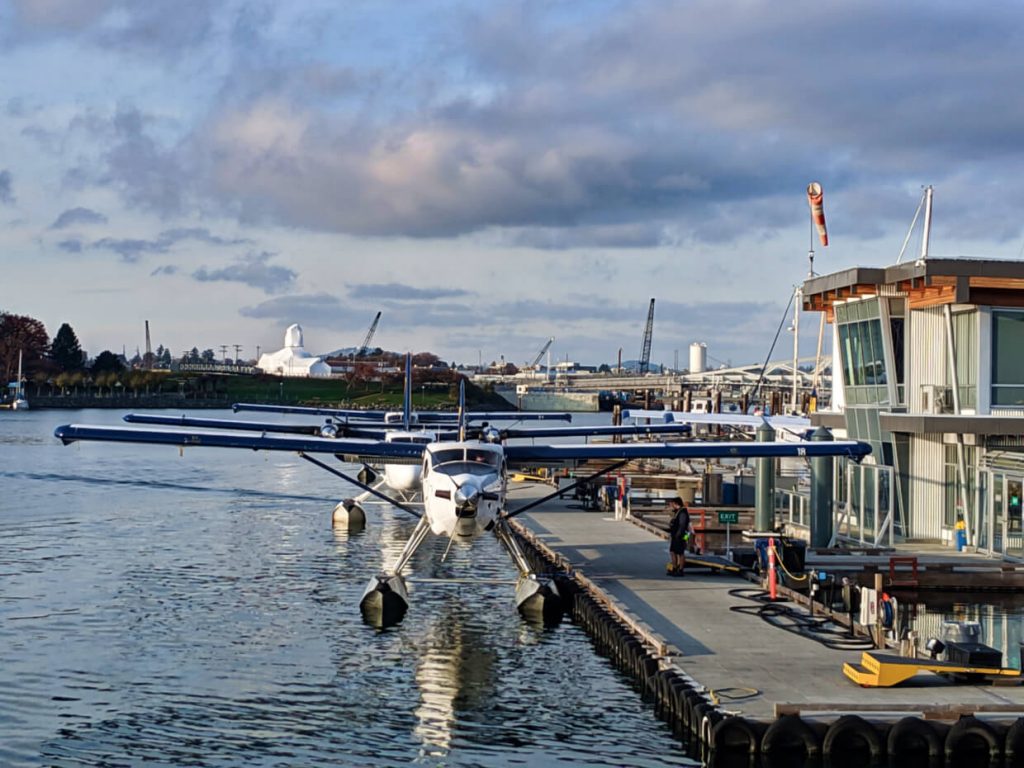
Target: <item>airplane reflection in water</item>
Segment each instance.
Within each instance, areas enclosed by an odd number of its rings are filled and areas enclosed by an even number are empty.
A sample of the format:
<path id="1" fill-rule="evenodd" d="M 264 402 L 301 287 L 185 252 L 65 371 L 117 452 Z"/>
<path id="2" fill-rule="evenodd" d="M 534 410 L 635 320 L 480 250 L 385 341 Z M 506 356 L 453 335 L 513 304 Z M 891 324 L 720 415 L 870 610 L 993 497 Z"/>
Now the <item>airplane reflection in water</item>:
<path id="1" fill-rule="evenodd" d="M 429 440 L 406 441 L 389 438 L 388 424 L 357 422 L 351 412 L 344 412 L 350 421 L 330 437 L 310 433 L 308 424 L 289 432 L 284 424 L 253 434 L 260 426 L 249 423 L 240 431 L 206 423 L 204 429 L 148 429 L 71 425 L 57 427 L 54 434 L 66 444 L 85 440 L 294 452 L 303 459 L 389 503 L 417 520 L 414 529 L 397 557 L 370 581 L 359 604 L 366 622 L 382 627 L 402 620 L 408 608 L 409 597 L 403 571 L 429 534 L 447 538 L 449 548 L 456 541 L 472 542 L 486 532 L 495 535 L 518 570 L 514 602 L 522 614 L 547 622 L 558 622 L 564 610 L 554 581 L 533 571 L 509 525 L 512 518 L 599 476 L 617 470 L 633 459 L 656 459 L 847 456 L 858 460 L 870 452 L 869 444 L 852 441 L 806 442 L 653 442 L 646 440 L 657 434 L 686 434 L 687 425 L 496 428 L 488 424 L 470 425 L 464 406 L 464 387 L 460 387 L 459 414 L 419 414 L 421 424 L 436 416 L 437 420 L 420 434 Z M 576 467 L 590 460 L 603 461 L 601 469 L 515 509 L 507 508 L 508 476 L 511 467 Z M 414 467 L 404 478 L 418 478 L 422 497 L 421 506 L 385 494 L 382 488 L 323 462 L 318 455 L 346 463 Z M 633 441 L 612 443 L 554 444 L 553 438 L 634 437 Z M 401 432 L 411 432 L 410 386 L 407 382 Z M 173 426 L 194 427 L 196 422 L 182 418 Z"/>
<path id="2" fill-rule="evenodd" d="M 428 754 L 433 757 L 444 757 L 451 748 L 454 728 L 461 712 L 472 712 L 485 710 L 496 689 L 497 655 L 483 626 L 470 620 L 457 604 L 448 603 L 432 626 L 419 652 L 419 659 L 415 672 L 415 679 L 420 691 L 420 701 L 414 712 L 417 722 L 414 731 L 423 741 Z"/>

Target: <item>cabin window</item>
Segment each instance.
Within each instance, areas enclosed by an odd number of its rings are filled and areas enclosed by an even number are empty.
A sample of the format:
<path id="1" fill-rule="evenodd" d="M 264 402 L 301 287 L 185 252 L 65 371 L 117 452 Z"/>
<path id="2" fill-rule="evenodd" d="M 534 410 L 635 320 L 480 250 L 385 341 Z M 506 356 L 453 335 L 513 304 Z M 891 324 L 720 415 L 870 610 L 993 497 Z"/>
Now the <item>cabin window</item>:
<path id="1" fill-rule="evenodd" d="M 993 406 L 1016 407 L 1024 406 L 1024 355 L 1020 354 L 1024 346 L 1024 311 L 993 310 L 992 315 L 992 394 L 991 401 Z"/>
<path id="2" fill-rule="evenodd" d="M 433 459 L 432 462 L 435 467 L 446 463 L 464 460 L 464 451 L 461 449 L 447 449 L 437 451 L 432 454 Z"/>

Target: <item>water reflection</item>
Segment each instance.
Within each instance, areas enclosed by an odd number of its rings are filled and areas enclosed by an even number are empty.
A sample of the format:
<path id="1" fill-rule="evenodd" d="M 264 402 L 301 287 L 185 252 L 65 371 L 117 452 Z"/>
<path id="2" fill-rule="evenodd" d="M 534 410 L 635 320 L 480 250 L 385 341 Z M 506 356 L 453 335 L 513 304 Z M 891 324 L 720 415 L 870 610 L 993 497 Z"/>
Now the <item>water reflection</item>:
<path id="1" fill-rule="evenodd" d="M 977 621 L 983 630 L 982 643 L 1003 651 L 1003 666 L 1021 670 L 1020 647 L 1024 639 L 1024 595 L 1016 593 L 985 593 L 983 602 L 975 602 L 978 596 L 961 592 L 944 592 L 937 591 L 925 593 L 894 593 L 901 606 L 900 612 L 907 628 L 917 631 L 921 650 L 930 637 L 942 638 L 942 626 L 944 622 Z"/>
<path id="2" fill-rule="evenodd" d="M 418 721 L 414 733 L 424 741 L 425 753 L 433 757 L 444 757 L 452 746 L 453 730 L 461 713 L 484 709 L 494 692 L 497 653 L 490 647 L 491 640 L 484 625 L 473 621 L 462 604 L 450 603 L 435 617 L 424 641 L 418 648 L 419 659 L 414 677 L 420 690 L 420 705 L 414 710 Z"/>
<path id="3" fill-rule="evenodd" d="M 689 765 L 678 743 L 606 660 L 594 655 L 588 638 L 572 624 L 542 632 L 522 623 L 514 607 L 511 562 L 492 537 L 452 549 L 446 562 L 440 562 L 444 541 L 428 539 L 410 564 L 410 577 L 442 580 L 416 583 L 413 604 L 403 626 L 383 632 L 363 626 L 357 603 L 368 578 L 397 557 L 415 521 L 386 508 L 372 507 L 363 532 L 329 527 L 332 504 L 351 490 L 313 467 L 289 467 L 288 493 L 261 456 L 243 451 L 162 450 L 110 444 L 65 448 L 49 436 L 61 416 L 28 411 L 16 422 L 0 417 L 0 443 L 17 446 L 4 454 L 0 518 L 0 765 L 11 766 L 438 765 L 506 766 L 510 764 Z M 121 412 L 78 413 L 76 421 L 118 424 Z"/>

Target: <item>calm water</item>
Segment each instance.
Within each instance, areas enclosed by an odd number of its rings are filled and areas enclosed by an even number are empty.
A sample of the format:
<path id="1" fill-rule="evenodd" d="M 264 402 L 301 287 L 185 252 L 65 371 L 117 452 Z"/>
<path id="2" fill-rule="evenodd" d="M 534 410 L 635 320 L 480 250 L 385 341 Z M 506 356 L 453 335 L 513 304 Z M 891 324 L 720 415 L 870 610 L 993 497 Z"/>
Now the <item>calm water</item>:
<path id="1" fill-rule="evenodd" d="M 68 422 L 120 423 L 121 412 L 0 412 L 0 765 L 94 766 L 579 765 L 689 765 L 678 743 L 624 678 L 594 652 L 585 634 L 569 622 L 547 631 L 525 625 L 515 612 L 510 584 L 413 584 L 413 606 L 401 627 L 382 632 L 364 626 L 357 602 L 370 575 L 394 559 L 413 525 L 388 508 L 373 507 L 366 531 L 352 535 L 330 528 L 330 512 L 336 500 L 352 494 L 335 478 L 292 455 L 197 449 L 89 444 L 62 447 L 51 435 L 55 425 Z M 411 564 L 411 577 L 478 576 L 493 580 L 514 578 L 514 571 L 496 541 L 489 537 L 455 548 L 441 564 L 442 542 L 430 539 Z"/>

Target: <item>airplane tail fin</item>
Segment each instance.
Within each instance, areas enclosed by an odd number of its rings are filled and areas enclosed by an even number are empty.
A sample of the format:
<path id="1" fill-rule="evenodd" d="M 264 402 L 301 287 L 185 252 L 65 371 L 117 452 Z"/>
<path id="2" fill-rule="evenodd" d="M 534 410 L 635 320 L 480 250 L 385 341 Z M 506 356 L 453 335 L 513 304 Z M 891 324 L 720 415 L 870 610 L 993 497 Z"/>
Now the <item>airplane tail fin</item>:
<path id="1" fill-rule="evenodd" d="M 411 353 L 407 353 L 405 363 L 405 379 L 403 397 L 403 428 L 406 432 L 410 429 L 411 419 L 412 391 L 412 372 Z"/>
<path id="2" fill-rule="evenodd" d="M 465 393 L 465 379 L 460 379 L 459 397 L 458 404 L 458 422 L 459 442 L 465 442 L 466 424 Z"/>

